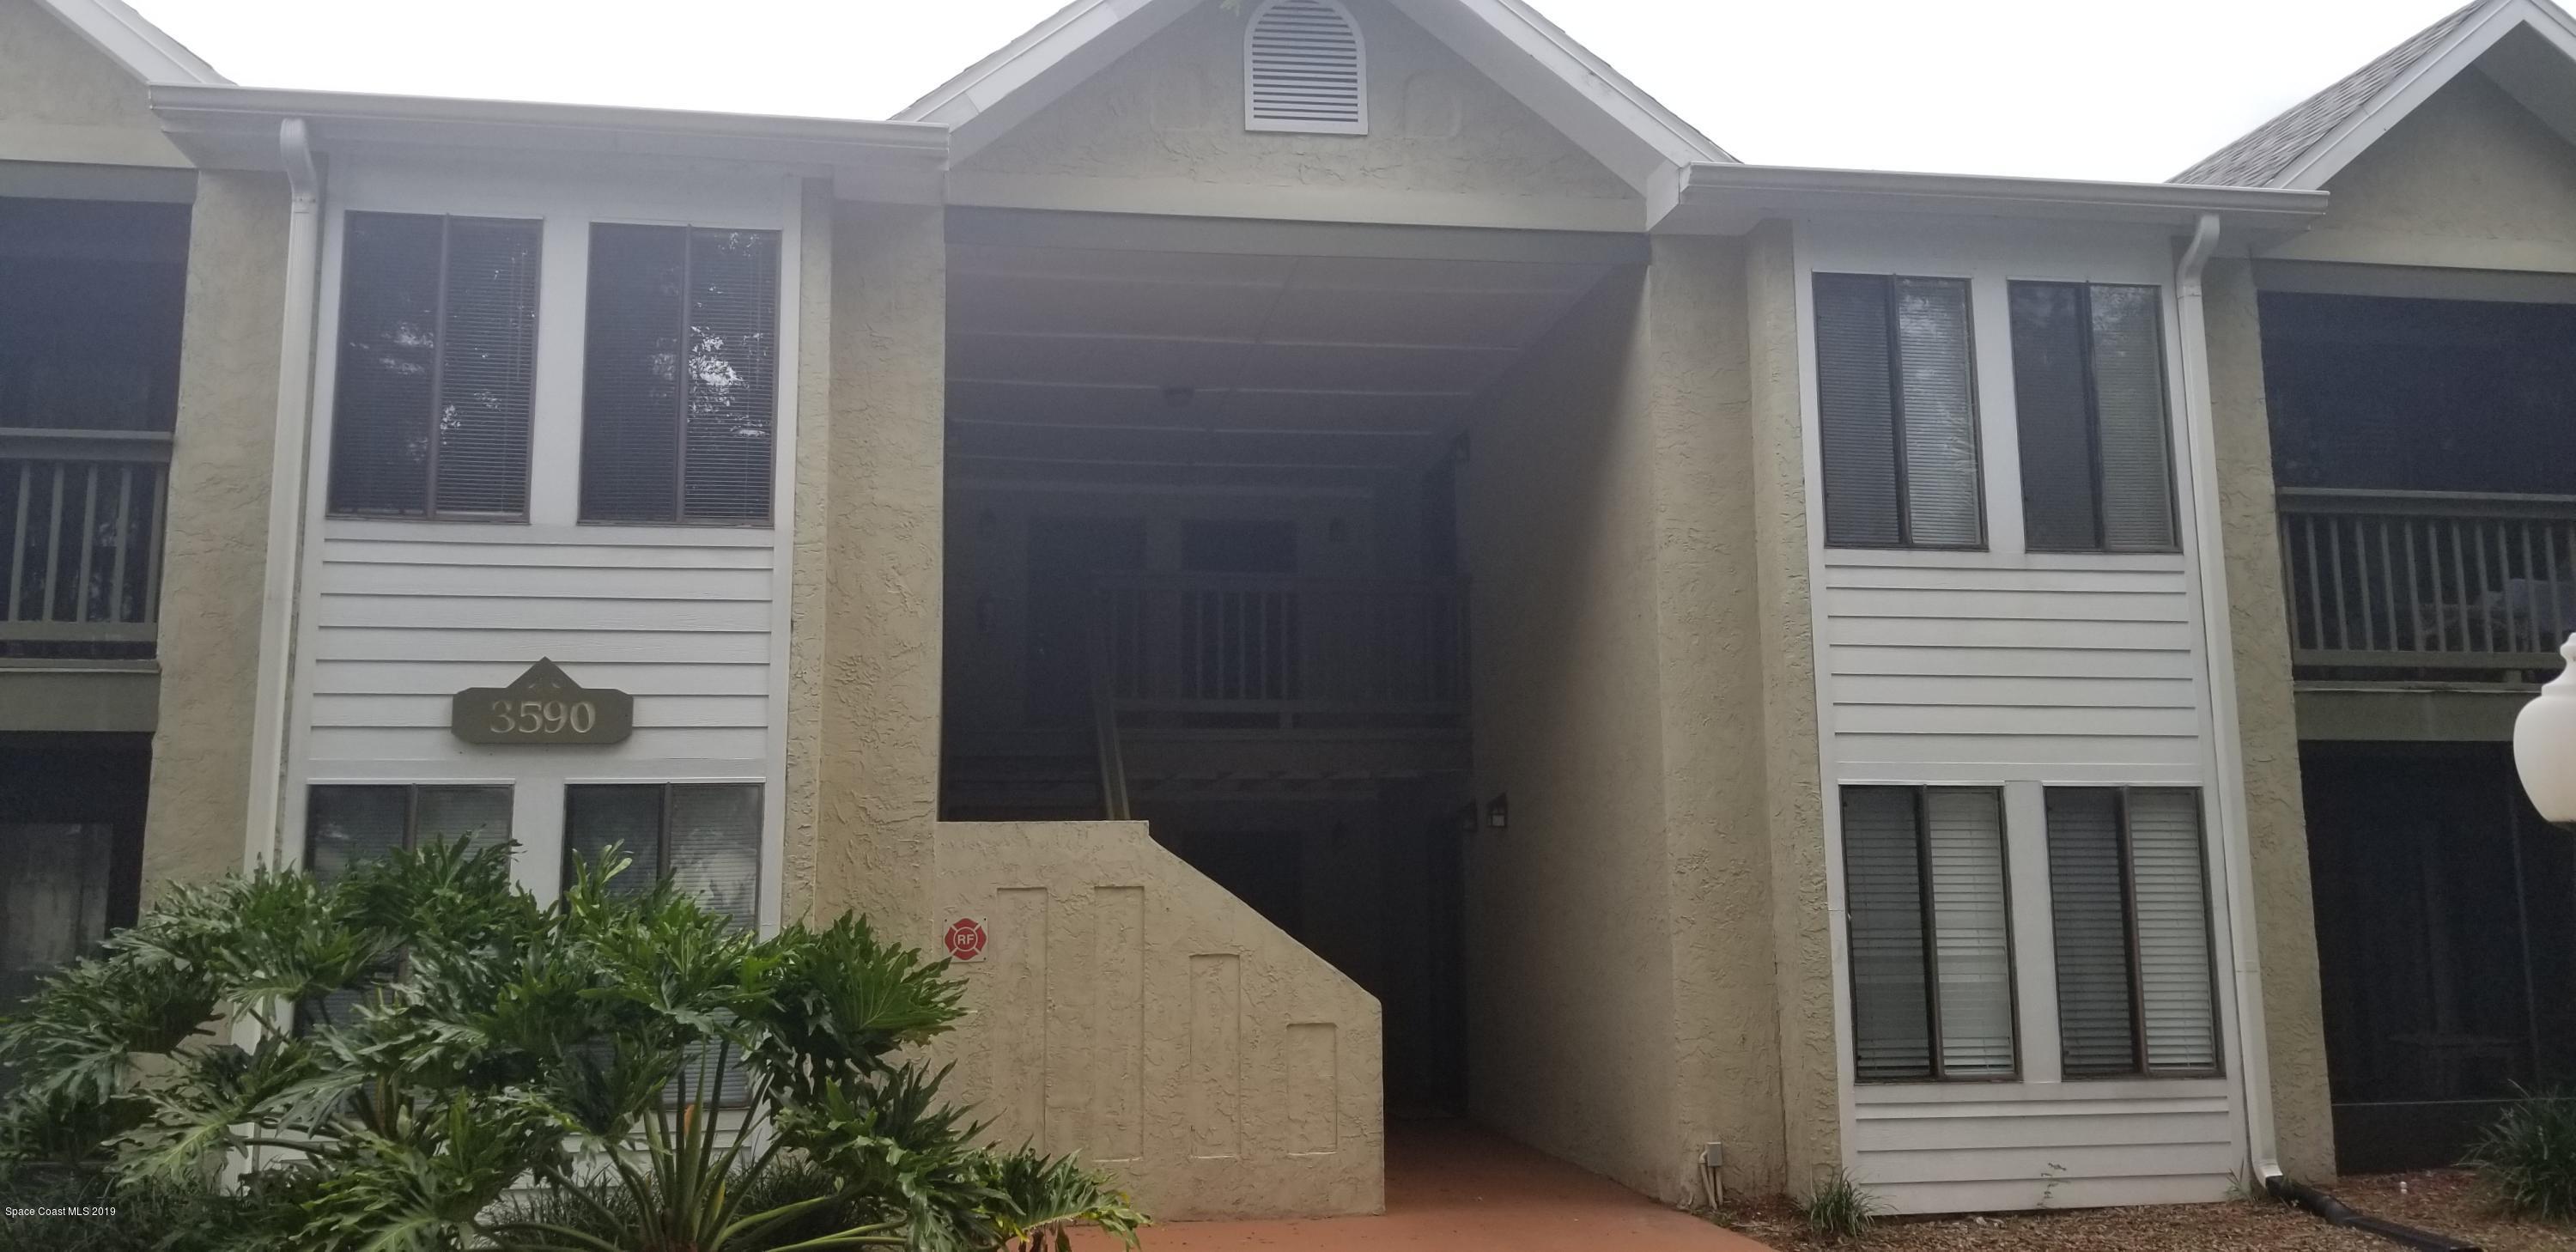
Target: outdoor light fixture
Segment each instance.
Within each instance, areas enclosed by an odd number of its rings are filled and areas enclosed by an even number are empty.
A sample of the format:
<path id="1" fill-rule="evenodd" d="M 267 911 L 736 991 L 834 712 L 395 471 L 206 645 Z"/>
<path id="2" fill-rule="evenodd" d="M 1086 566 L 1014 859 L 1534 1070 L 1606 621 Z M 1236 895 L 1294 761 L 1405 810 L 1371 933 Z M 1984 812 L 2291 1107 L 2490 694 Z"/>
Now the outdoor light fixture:
<path id="1" fill-rule="evenodd" d="M 1487 825 L 1492 829 L 1499 830 L 1507 829 L 1509 824 L 1509 809 L 1507 793 L 1499 794 L 1490 801 L 1486 808 Z"/>
<path id="2" fill-rule="evenodd" d="M 2576 834 L 2576 637 L 2572 637 L 2561 651 L 2571 666 L 2520 713 L 2514 737 L 2515 758 L 2523 786 L 2540 815 L 2561 828 Z"/>

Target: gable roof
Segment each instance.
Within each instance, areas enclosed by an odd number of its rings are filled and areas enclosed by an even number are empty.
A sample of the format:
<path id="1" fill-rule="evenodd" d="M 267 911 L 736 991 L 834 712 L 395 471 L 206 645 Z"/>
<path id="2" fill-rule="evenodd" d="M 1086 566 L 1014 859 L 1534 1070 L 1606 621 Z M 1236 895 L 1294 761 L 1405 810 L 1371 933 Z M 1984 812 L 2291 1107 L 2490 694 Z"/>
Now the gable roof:
<path id="1" fill-rule="evenodd" d="M 229 81 L 180 43 L 155 26 L 121 0 L 35 0 L 38 5 L 49 12 L 143 83 L 224 84 Z"/>
<path id="2" fill-rule="evenodd" d="M 1444 43 L 1644 194 L 1677 168 L 1696 163 L 1733 162 L 1733 158 L 1520 0 L 1389 0 L 1393 7 Z M 896 115 L 895 120 L 939 122 L 952 128 L 954 157 L 963 159 L 1029 118 L 1205 0 L 1074 0 L 1063 8 Z"/>
<path id="3" fill-rule="evenodd" d="M 2433 93 L 2522 31 L 2576 66 L 2576 21 L 2550 0 L 2479 0 L 2437 21 L 2348 76 L 2294 106 L 2175 176 L 2174 183 L 2318 189 Z M 2503 65 L 2489 67 L 2504 87 L 2543 115 L 2555 110 L 2529 93 L 2530 83 L 2511 81 L 2532 68 L 2533 49 L 2519 44 Z M 2564 88 L 2540 90 L 2537 95 L 2564 99 Z"/>

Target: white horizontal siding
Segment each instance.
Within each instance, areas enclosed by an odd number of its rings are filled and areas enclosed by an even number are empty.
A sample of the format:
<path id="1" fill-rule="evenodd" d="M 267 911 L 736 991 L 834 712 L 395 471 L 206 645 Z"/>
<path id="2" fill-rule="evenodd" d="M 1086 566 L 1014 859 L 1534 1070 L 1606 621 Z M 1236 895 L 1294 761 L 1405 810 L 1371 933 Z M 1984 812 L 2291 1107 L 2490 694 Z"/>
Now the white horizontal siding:
<path id="1" fill-rule="evenodd" d="M 1825 565 L 1823 654 L 1837 755 L 1846 777 L 1901 778 L 1913 767 L 1987 767 L 1993 781 L 2074 771 L 2144 770 L 2130 781 L 2175 781 L 2175 774 L 2196 772 L 2203 755 L 2199 638 L 2190 583 L 2178 563 L 2152 562 L 2133 568 L 2076 569 L 1914 564 L 1906 557 L 1859 557 L 1834 553 Z"/>
<path id="2" fill-rule="evenodd" d="M 454 739 L 448 728 L 453 693 L 469 687 L 505 685 L 539 657 L 552 658 L 583 685 L 624 689 L 636 697 L 635 735 L 609 755 L 632 761 L 680 759 L 762 761 L 771 716 L 774 535 L 761 530 L 679 536 L 601 527 L 592 543 L 565 542 L 560 531 L 326 523 L 311 604 L 309 756 L 316 764 L 472 758 L 479 751 Z"/>
<path id="3" fill-rule="evenodd" d="M 1857 1091 L 1852 1155 L 1854 1176 L 1899 1213 L 2212 1201 L 2224 1198 L 2235 1182 L 2239 1153 L 2230 1088 L 2223 1080 L 2170 1083 L 1999 1085 L 1984 1094 L 1961 1088 L 1865 1087 Z M 2141 1086 L 2161 1086 L 2163 1094 L 2137 1094 Z"/>

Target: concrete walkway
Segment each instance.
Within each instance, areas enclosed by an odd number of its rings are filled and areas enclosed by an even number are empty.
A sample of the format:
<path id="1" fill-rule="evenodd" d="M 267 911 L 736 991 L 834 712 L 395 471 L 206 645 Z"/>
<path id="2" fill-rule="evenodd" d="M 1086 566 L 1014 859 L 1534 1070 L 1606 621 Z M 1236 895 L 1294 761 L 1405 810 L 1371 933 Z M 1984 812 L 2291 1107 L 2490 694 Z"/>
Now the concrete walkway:
<path id="1" fill-rule="evenodd" d="M 1146 1252 L 1233 1252 L 1238 1249 L 1296 1249 L 1300 1252 L 1704 1252 L 1765 1252 L 1763 1245 L 1647 1199 L 1615 1183 L 1486 1132 L 1456 1123 L 1389 1125 L 1387 1211 L 1383 1216 L 1316 1220 L 1192 1223 L 1157 1226 L 1143 1233 Z M 1077 1240 L 1081 1252 L 1104 1252 L 1114 1240 Z"/>

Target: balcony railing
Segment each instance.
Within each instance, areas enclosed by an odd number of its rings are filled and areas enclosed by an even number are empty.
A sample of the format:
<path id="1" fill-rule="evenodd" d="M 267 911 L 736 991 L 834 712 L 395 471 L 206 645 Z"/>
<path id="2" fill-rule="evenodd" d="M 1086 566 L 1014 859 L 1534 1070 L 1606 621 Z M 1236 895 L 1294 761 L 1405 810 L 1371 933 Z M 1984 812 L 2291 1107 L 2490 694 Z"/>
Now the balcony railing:
<path id="1" fill-rule="evenodd" d="M 2306 489 L 2282 490 L 2279 503 L 2295 664 L 2302 677 L 2514 681 L 2562 666 L 2556 649 L 2576 627 L 2576 497 Z"/>
<path id="2" fill-rule="evenodd" d="M 156 636 L 171 437 L 167 433 L 0 428 L 0 575 L 0 657 L 141 657 L 151 655 Z"/>
<path id="3" fill-rule="evenodd" d="M 1308 728 L 1454 718 L 1465 712 L 1468 695 L 1465 586 L 1454 580 L 1386 580 L 1214 575 L 1116 576 L 1100 582 L 1095 654 L 1106 668 L 1107 694 L 1119 713 Z"/>

